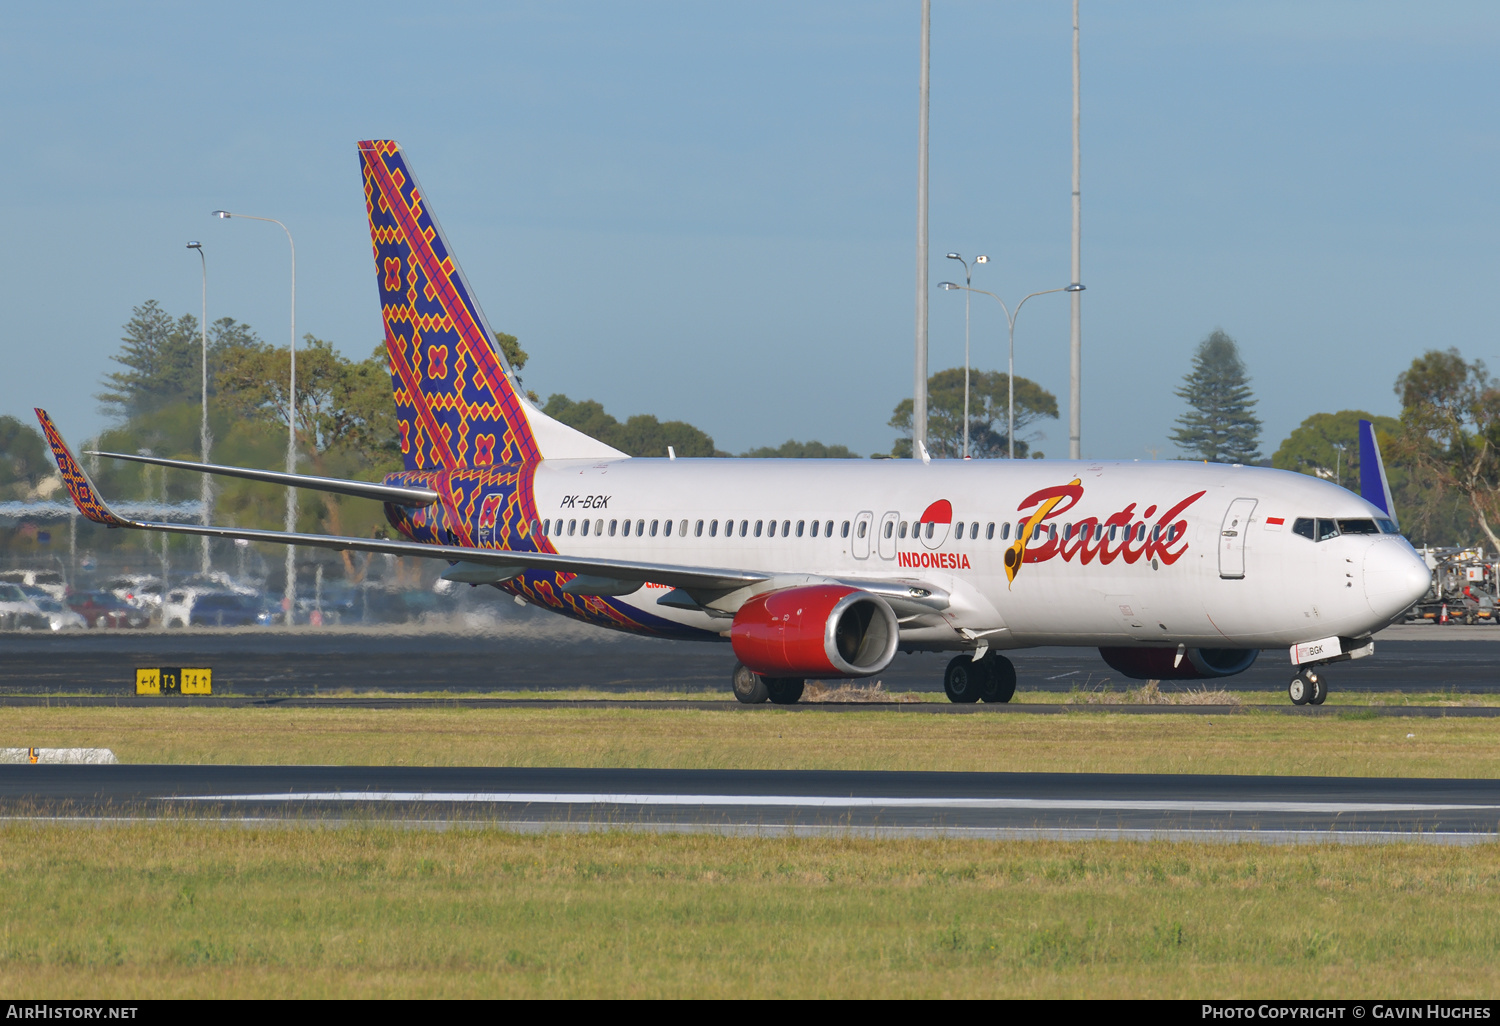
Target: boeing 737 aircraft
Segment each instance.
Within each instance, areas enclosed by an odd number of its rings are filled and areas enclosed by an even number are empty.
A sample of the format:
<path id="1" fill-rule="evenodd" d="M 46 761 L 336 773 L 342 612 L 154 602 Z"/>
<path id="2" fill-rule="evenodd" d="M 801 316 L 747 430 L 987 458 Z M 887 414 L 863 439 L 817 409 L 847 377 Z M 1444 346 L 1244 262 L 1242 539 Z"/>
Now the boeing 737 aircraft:
<path id="1" fill-rule="evenodd" d="M 1032 646 L 1095 646 L 1113 669 L 1135 679 L 1202 680 L 1241 673 L 1268 647 L 1290 652 L 1292 702 L 1321 704 L 1328 691 L 1319 667 L 1372 653 L 1371 636 L 1419 599 L 1429 585 L 1429 569 L 1398 529 L 1371 427 L 1362 424 L 1362 496 L 1311 476 L 1258 468 L 1185 462 L 772 460 L 632 458 L 543 414 L 521 392 L 398 144 L 369 140 L 359 150 L 405 469 L 376 484 L 121 454 L 109 457 L 374 499 L 404 540 L 382 540 L 131 520 L 114 513 L 98 494 L 45 412 L 37 412 L 69 492 L 83 515 L 106 526 L 441 559 L 447 580 L 498 587 L 530 603 L 604 627 L 672 638 L 728 641 L 737 659 L 731 686 L 741 702 L 797 702 L 806 679 L 857 678 L 881 673 L 899 651 L 954 651 L 943 684 L 953 702 L 1009 701 L 1016 687 L 1015 667 L 1000 652 Z"/>

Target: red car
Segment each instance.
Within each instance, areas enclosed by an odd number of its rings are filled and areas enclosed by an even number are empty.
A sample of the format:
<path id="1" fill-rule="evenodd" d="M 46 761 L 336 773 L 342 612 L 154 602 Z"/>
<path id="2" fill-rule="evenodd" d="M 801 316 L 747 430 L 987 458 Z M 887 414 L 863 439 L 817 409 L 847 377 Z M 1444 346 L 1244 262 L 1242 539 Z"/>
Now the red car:
<path id="1" fill-rule="evenodd" d="M 68 599 L 68 606 L 82 616 L 90 628 L 125 628 L 146 627 L 150 617 L 146 611 L 133 606 L 107 591 L 92 591 L 72 594 Z"/>

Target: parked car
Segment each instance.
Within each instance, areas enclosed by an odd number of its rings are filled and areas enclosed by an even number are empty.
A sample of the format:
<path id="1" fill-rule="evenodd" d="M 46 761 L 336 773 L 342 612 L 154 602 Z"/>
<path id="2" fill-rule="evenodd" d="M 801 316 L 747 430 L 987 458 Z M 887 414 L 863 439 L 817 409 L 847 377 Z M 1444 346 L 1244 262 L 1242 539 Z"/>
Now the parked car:
<path id="1" fill-rule="evenodd" d="M 33 588 L 40 589 L 59 601 L 64 600 L 69 589 L 61 571 L 46 569 L 13 569 L 0 572 L 0 582 L 10 583 L 25 588 Z"/>
<path id="2" fill-rule="evenodd" d="M 51 630 L 51 623 L 49 619 L 23 591 L 16 584 L 0 582 L 0 629 L 15 630 Z"/>
<path id="3" fill-rule="evenodd" d="M 261 622 L 262 605 L 255 596 L 237 594 L 230 592 L 211 592 L 198 595 L 192 604 L 188 622 L 195 626 L 216 626 L 220 627 L 256 625 Z"/>
<path id="4" fill-rule="evenodd" d="M 49 594 L 41 593 L 30 596 L 33 602 L 48 619 L 50 628 L 54 632 L 69 630 L 82 630 L 87 628 L 87 623 L 82 616 Z"/>
<path id="5" fill-rule="evenodd" d="M 90 628 L 132 628 L 148 626 L 149 620 L 147 613 L 119 598 L 109 591 L 92 591 L 74 594 L 69 601 L 70 607 L 84 619 Z"/>
<path id="6" fill-rule="evenodd" d="M 105 582 L 103 587 L 120 599 L 139 609 L 149 610 L 154 607 L 159 607 L 161 602 L 161 581 L 150 575 L 129 574 L 117 576 Z"/>

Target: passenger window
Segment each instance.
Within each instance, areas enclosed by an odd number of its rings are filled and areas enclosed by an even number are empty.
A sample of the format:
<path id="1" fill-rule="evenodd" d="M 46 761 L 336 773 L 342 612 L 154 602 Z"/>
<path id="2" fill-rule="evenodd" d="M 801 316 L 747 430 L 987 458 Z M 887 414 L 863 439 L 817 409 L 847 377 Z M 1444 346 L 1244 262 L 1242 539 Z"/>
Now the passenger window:
<path id="1" fill-rule="evenodd" d="M 1309 518 L 1297 518 L 1294 522 L 1292 529 L 1293 533 L 1304 537 L 1310 540 L 1315 540 L 1315 524 L 1313 519 Z"/>
<path id="2" fill-rule="evenodd" d="M 927 524 L 925 533 L 927 538 L 930 539 L 934 537 L 935 527 L 935 523 L 929 522 Z"/>
<path id="3" fill-rule="evenodd" d="M 611 537 L 615 536 L 617 528 L 618 521 L 612 519 L 609 524 L 609 534 Z"/>
<path id="4" fill-rule="evenodd" d="M 1317 528 L 1316 541 L 1328 540 L 1338 535 L 1338 526 L 1334 520 L 1317 519 L 1316 524 Z"/>
<path id="5" fill-rule="evenodd" d="M 666 537 L 671 537 L 673 522 L 669 519 L 663 522 L 663 535 Z M 686 523 L 684 520 L 682 533 L 686 534 Z"/>
<path id="6" fill-rule="evenodd" d="M 656 537 L 659 529 L 659 520 L 653 519 L 650 526 L 650 537 Z"/>
<path id="7" fill-rule="evenodd" d="M 1097 542 L 1102 540 L 1104 535 L 1104 526 L 1101 524 L 1095 526 L 1094 533 L 1094 540 Z"/>
<path id="8" fill-rule="evenodd" d="M 884 532 L 884 536 L 889 539 L 892 535 L 894 526 L 894 522 L 886 522 Z M 864 526 L 862 523 L 861 528 L 862 531 Z"/>
<path id="9" fill-rule="evenodd" d="M 843 521 L 841 529 L 841 537 L 848 538 L 850 531 L 850 521 Z M 863 535 L 863 531 L 861 531 L 861 536 Z"/>
<path id="10" fill-rule="evenodd" d="M 904 521 L 899 522 L 898 537 L 904 539 L 907 535 L 908 523 Z"/>
<path id="11" fill-rule="evenodd" d="M 986 532 L 986 540 L 993 540 L 995 533 L 995 524 L 992 522 L 987 525 Z M 1002 538 L 1008 533 L 1008 523 L 1002 530 Z"/>
<path id="12" fill-rule="evenodd" d="M 645 522 L 643 519 L 638 519 L 636 523 L 635 533 L 638 538 L 644 534 Z"/>
<path id="13" fill-rule="evenodd" d="M 702 537 L 704 526 L 704 521 L 700 519 L 696 522 L 695 529 L 695 537 Z"/>
<path id="14" fill-rule="evenodd" d="M 678 534 L 679 532 L 679 536 L 686 536 L 688 529 L 688 520 L 684 519 L 680 522 Z"/>
<path id="15" fill-rule="evenodd" d="M 833 536 L 834 524 L 834 520 L 828 520 L 825 525 L 825 536 L 830 538 Z"/>
<path id="16" fill-rule="evenodd" d="M 819 522 L 815 520 L 810 522 L 810 536 L 814 538 L 818 536 Z"/>
<path id="17" fill-rule="evenodd" d="M 963 538 L 964 522 L 957 522 L 955 525 L 955 538 L 960 541 Z"/>
<path id="18" fill-rule="evenodd" d="M 777 522 L 773 520 L 768 521 L 767 534 L 770 537 L 775 537 L 777 532 Z"/>
<path id="19" fill-rule="evenodd" d="M 577 520 L 569 520 L 568 525 L 568 535 L 570 536 L 574 535 L 577 523 Z"/>
<path id="20" fill-rule="evenodd" d="M 590 525 L 588 519 L 581 520 L 581 527 L 580 534 L 583 536 L 588 536 Z"/>
<path id="21" fill-rule="evenodd" d="M 709 537 L 716 537 L 717 533 L 718 521 L 715 519 L 710 521 L 709 526 Z"/>
<path id="22" fill-rule="evenodd" d="M 740 537 L 746 537 L 748 533 L 748 521 L 743 519 L 740 523 L 739 533 Z"/>
<path id="23" fill-rule="evenodd" d="M 550 533 L 550 527 L 551 523 L 550 518 L 543 521 L 542 533 L 545 535 Z"/>
<path id="24" fill-rule="evenodd" d="M 1068 542 L 1071 538 L 1073 525 L 1070 523 L 1064 524 L 1063 533 L 1063 540 Z"/>
<path id="25" fill-rule="evenodd" d="M 862 522 L 858 525 L 857 537 L 864 538 L 867 532 L 868 523 Z"/>
<path id="26" fill-rule="evenodd" d="M 788 520 L 783 520 L 781 527 L 781 536 L 786 537 L 789 535 L 791 527 L 791 522 Z"/>
<path id="27" fill-rule="evenodd" d="M 805 521 L 799 520 L 796 526 L 796 536 L 801 537 L 804 535 Z"/>
<path id="28" fill-rule="evenodd" d="M 594 527 L 594 532 L 596 536 L 600 535 L 603 531 L 603 521 L 602 518 L 596 519 Z"/>
<path id="29" fill-rule="evenodd" d="M 1380 533 L 1373 519 L 1342 519 L 1338 522 L 1339 534 L 1375 534 Z"/>
<path id="30" fill-rule="evenodd" d="M 764 522 L 761 520 L 757 520 L 754 529 L 754 536 L 758 538 L 763 535 Z"/>

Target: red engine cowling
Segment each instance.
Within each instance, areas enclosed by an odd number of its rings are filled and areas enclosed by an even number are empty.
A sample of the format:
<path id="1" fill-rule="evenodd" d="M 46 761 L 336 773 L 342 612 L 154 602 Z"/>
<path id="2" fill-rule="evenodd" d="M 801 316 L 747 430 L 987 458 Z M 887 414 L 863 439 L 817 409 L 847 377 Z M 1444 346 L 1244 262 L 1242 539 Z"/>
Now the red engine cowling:
<path id="1" fill-rule="evenodd" d="M 883 671 L 895 654 L 899 629 L 895 615 L 883 598 L 845 585 L 810 585 L 761 594 L 747 601 L 736 613 L 731 630 L 732 647 L 739 661 L 756 673 L 768 677 L 837 678 L 865 676 Z"/>
<path id="2" fill-rule="evenodd" d="M 1140 680 L 1191 680 L 1224 677 L 1243 672 L 1254 663 L 1259 654 L 1259 649 L 1210 649 L 1190 648 L 1185 651 L 1181 660 L 1174 666 L 1177 655 L 1176 648 L 1152 648 L 1100 647 L 1100 655 L 1109 666 L 1128 677 Z"/>

